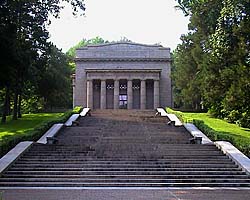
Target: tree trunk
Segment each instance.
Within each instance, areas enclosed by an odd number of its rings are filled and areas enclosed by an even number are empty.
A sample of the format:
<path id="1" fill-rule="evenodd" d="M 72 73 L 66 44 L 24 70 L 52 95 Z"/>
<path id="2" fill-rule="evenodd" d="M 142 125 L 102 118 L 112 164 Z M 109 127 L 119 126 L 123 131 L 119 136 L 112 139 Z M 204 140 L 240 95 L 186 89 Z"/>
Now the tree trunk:
<path id="1" fill-rule="evenodd" d="M 18 118 L 22 118 L 21 109 L 21 103 L 22 99 L 21 90 L 20 93 L 18 97 L 18 109 L 17 114 Z"/>
<path id="2" fill-rule="evenodd" d="M 13 114 L 12 118 L 13 120 L 17 120 L 18 119 L 17 115 L 18 107 L 18 91 L 17 86 L 16 86 L 14 94 L 14 101 Z"/>
<path id="3" fill-rule="evenodd" d="M 7 100 L 7 108 L 6 106 L 7 110 L 7 116 L 10 116 L 11 114 L 11 102 L 10 104 L 11 99 L 10 90 L 9 92 L 9 96 Z"/>
<path id="4" fill-rule="evenodd" d="M 2 116 L 1 123 L 6 123 L 8 113 L 10 98 L 10 91 L 9 86 L 6 86 L 5 96 L 5 100 L 4 103 Z"/>

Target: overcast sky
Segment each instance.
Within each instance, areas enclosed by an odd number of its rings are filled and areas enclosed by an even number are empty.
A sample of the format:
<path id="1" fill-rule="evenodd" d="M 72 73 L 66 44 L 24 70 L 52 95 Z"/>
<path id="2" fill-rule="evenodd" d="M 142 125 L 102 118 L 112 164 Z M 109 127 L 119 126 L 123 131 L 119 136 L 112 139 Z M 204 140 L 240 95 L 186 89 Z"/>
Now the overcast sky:
<path id="1" fill-rule="evenodd" d="M 123 37 L 126 37 L 134 42 L 146 44 L 154 44 L 159 43 L 166 47 L 170 47 L 172 51 L 180 41 L 179 39 L 181 35 L 187 33 L 188 18 L 183 15 L 182 11 L 176 10 L 175 5 L 177 5 L 176 0 L 93 0 L 85 0 L 86 9 L 85 16 L 74 17 L 71 13 L 72 13 L 70 6 L 65 8 L 61 13 L 61 19 L 56 19 L 52 18 L 52 23 L 49 28 L 51 39 L 50 39 L 57 47 L 62 49 L 64 53 L 71 47 L 78 43 L 82 38 L 90 39 L 99 36 L 106 40 L 113 41 L 119 40 Z"/>

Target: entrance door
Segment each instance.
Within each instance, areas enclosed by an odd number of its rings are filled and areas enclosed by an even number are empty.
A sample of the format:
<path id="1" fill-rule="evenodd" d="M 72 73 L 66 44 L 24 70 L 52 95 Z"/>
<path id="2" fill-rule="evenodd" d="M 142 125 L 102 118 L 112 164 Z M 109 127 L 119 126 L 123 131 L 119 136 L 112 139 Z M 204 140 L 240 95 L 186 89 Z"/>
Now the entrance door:
<path id="1" fill-rule="evenodd" d="M 127 95 L 119 95 L 119 108 L 122 109 L 127 109 Z"/>

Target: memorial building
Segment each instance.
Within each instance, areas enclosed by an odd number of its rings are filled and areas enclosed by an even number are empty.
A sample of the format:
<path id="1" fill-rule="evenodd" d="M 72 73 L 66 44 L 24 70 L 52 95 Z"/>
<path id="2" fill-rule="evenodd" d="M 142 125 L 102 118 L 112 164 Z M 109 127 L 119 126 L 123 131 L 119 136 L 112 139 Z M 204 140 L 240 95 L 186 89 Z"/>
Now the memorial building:
<path id="1" fill-rule="evenodd" d="M 77 49 L 75 58 L 76 68 L 75 74 L 73 77 L 73 102 L 74 106 L 79 106 L 88 107 L 92 109 L 153 109 L 160 107 L 172 106 L 171 73 L 171 68 L 170 49 L 163 47 L 160 45 L 148 45 L 133 43 L 124 42 L 120 43 L 111 43 L 96 45 L 91 45 Z"/>

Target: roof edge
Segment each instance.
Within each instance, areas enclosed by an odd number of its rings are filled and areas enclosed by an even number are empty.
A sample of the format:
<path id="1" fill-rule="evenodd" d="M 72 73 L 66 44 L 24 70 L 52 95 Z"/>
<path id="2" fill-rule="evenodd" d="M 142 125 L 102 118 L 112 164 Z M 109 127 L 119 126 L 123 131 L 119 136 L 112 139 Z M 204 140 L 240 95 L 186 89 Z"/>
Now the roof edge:
<path id="1" fill-rule="evenodd" d="M 133 45 L 139 46 L 150 47 L 157 47 L 161 49 L 171 49 L 167 47 L 163 47 L 162 45 L 156 44 L 153 45 L 149 44 L 145 44 L 130 42 L 110 42 L 112 43 L 97 44 L 93 44 L 78 48 L 77 49 L 77 50 L 81 50 L 81 49 L 85 50 L 92 47 L 98 47 L 109 46 L 122 44 Z"/>

